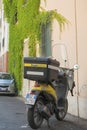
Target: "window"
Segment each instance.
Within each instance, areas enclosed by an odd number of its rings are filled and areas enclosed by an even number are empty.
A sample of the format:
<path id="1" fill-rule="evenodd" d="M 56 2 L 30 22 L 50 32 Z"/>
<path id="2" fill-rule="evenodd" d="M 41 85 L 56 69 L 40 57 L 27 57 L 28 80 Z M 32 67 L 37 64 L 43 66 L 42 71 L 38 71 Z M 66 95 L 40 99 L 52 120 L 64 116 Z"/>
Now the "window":
<path id="1" fill-rule="evenodd" d="M 44 25 L 42 25 L 41 32 L 41 56 L 43 56 L 48 57 L 52 55 L 51 50 L 51 23 Z"/>
<path id="2" fill-rule="evenodd" d="M 12 79 L 11 75 L 9 74 L 0 74 L 0 79 L 6 79 L 9 80 L 7 79 Z"/>

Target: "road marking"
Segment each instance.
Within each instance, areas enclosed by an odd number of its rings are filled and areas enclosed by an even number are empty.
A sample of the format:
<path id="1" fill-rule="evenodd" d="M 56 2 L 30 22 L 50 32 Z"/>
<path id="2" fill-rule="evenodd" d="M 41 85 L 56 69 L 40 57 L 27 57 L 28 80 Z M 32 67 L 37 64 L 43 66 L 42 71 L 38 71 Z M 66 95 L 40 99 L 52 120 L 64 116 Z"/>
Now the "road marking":
<path id="1" fill-rule="evenodd" d="M 29 127 L 28 124 L 24 124 L 26 125 L 22 125 L 21 128 L 28 128 Z"/>

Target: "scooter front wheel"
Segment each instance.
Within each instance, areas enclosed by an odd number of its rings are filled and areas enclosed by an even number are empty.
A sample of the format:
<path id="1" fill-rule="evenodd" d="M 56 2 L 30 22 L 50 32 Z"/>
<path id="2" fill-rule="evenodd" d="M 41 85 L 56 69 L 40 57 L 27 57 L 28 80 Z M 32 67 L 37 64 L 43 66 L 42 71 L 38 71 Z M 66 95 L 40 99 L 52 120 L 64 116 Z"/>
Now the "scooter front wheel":
<path id="1" fill-rule="evenodd" d="M 56 118 L 61 121 L 64 119 L 67 113 L 68 109 L 68 100 L 66 99 L 64 100 L 60 100 L 60 102 L 59 100 L 60 104 L 62 104 L 62 106 L 60 105 L 56 112 L 55 113 Z M 63 103 L 61 103 L 61 102 L 62 102 Z"/>
<path id="2" fill-rule="evenodd" d="M 31 128 L 36 129 L 40 127 L 43 121 L 43 118 L 41 114 L 40 113 L 40 109 L 43 105 L 43 101 L 40 99 L 38 99 L 33 107 L 28 109 L 27 117 L 28 123 L 29 124 Z"/>

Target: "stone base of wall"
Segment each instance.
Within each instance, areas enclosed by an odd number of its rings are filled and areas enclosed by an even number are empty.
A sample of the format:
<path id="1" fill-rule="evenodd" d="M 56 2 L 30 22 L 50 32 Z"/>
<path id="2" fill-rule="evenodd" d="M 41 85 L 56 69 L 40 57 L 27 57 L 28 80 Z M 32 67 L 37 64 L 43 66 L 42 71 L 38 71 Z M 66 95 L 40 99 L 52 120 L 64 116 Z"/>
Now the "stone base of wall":
<path id="1" fill-rule="evenodd" d="M 87 98 L 79 98 L 79 114 L 81 118 L 87 119 Z"/>
<path id="2" fill-rule="evenodd" d="M 78 116 L 77 101 L 77 97 L 75 96 L 68 96 L 68 113 L 72 114 L 76 116 Z"/>
<path id="3" fill-rule="evenodd" d="M 79 97 L 78 100 L 76 96 L 73 97 L 69 96 L 68 97 L 68 102 L 69 106 L 68 109 L 68 113 L 73 114 L 71 115 L 79 116 L 81 118 L 87 119 L 87 99 L 85 98 Z"/>

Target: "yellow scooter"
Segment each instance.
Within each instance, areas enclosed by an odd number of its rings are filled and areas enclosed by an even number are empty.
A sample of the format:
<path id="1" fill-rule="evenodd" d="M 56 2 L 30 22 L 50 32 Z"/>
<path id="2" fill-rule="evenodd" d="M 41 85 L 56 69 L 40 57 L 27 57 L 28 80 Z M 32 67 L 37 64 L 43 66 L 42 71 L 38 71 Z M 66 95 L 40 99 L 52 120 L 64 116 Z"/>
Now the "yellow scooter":
<path id="1" fill-rule="evenodd" d="M 70 90 L 73 97 L 73 89 L 75 85 L 74 78 L 74 69 L 78 68 L 78 65 L 75 65 L 73 69 L 66 68 L 60 67 L 60 63 L 58 61 L 47 58 L 38 57 L 34 58 L 30 57 L 25 57 L 24 60 L 24 78 L 26 78 L 34 81 L 35 82 L 34 85 L 31 90 L 27 93 L 26 97 L 26 101 L 25 103 L 27 107 L 27 117 L 28 123 L 30 126 L 30 127 L 34 129 L 38 129 L 41 125 L 43 121 L 43 119 L 46 119 L 49 126 L 49 119 L 54 113 L 55 115 L 55 117 L 59 120 L 63 120 L 67 113 L 68 107 L 68 102 L 67 97 L 69 89 Z"/>

